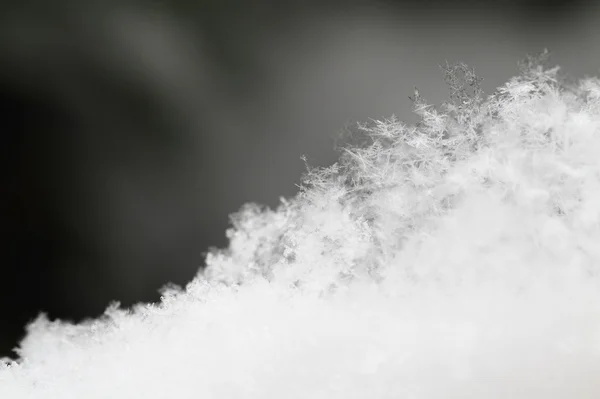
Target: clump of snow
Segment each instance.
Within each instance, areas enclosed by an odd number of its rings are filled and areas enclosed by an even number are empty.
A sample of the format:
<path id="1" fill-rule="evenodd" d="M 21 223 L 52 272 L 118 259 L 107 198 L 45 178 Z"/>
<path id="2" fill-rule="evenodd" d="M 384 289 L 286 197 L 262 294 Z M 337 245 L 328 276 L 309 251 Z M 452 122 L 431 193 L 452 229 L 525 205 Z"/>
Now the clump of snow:
<path id="1" fill-rule="evenodd" d="M 444 66 L 451 99 L 439 110 L 425 103 L 416 90 L 413 100 L 422 122 L 410 127 L 393 118 L 360 126 L 371 142 L 359 147 L 346 146 L 338 163 L 328 168 L 308 170 L 301 192 L 274 211 L 250 204 L 232 217 L 229 248 L 209 253 L 206 268 L 183 290 L 165 288 L 162 303 L 124 310 L 113 304 L 103 318 L 76 325 L 40 317 L 30 325 L 18 352 L 20 359 L 0 361 L 0 398 L 404 398 L 599 398 L 600 394 L 600 80 L 592 78 L 571 84 L 543 63 L 546 53 L 521 63 L 521 73 L 486 99 L 479 88 L 479 78 L 464 64 Z"/>

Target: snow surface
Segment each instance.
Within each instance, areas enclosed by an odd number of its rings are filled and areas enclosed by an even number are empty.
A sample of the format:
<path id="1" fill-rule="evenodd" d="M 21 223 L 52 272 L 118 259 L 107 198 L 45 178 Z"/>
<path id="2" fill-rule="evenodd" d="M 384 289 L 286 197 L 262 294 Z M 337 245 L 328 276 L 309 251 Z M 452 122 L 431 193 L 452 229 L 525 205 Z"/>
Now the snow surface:
<path id="1" fill-rule="evenodd" d="M 484 100 L 474 75 L 463 65 L 445 67 L 452 99 L 439 110 L 427 104 L 415 93 L 415 110 L 423 119 L 417 126 L 407 126 L 393 118 L 361 126 L 370 143 L 359 147 L 346 147 L 338 163 L 326 169 L 310 169 L 301 192 L 274 211 L 250 204 L 232 217 L 229 248 L 208 254 L 207 267 L 183 290 L 166 288 L 160 305 L 140 305 L 130 310 L 111 305 L 103 318 L 76 325 L 38 317 L 20 346 L 18 359 L 0 361 L 0 398 L 147 398 L 491 398 L 600 398 L 600 80 L 591 77 L 572 84 L 559 77 L 558 70 L 545 68 L 541 58 L 523 63 L 521 74 Z"/>

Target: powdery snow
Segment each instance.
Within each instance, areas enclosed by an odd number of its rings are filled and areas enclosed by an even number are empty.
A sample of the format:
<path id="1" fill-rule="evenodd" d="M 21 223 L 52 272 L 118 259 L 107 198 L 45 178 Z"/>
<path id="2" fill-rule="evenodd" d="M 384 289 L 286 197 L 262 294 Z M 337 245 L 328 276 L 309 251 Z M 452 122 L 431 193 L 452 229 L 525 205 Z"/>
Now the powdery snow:
<path id="1" fill-rule="evenodd" d="M 579 398 L 600 398 L 600 111 L 600 82 L 595 77 L 568 85 L 554 69 L 544 67 L 543 56 L 521 64 L 521 74 L 484 99 L 473 71 L 462 64 L 444 67 L 452 98 L 438 110 L 415 94 L 415 110 L 423 119 L 417 126 L 407 126 L 393 118 L 360 126 L 371 142 L 361 147 L 346 147 L 338 163 L 326 169 L 309 169 L 301 192 L 274 211 L 250 204 L 232 217 L 229 249 L 209 253 L 206 267 L 184 290 L 166 289 L 161 303 L 127 310 L 111 305 L 103 318 L 76 325 L 39 317 L 30 327 L 19 349 L 19 359 L 0 361 L 0 398 L 80 399 L 107 398 L 458 398 Z"/>

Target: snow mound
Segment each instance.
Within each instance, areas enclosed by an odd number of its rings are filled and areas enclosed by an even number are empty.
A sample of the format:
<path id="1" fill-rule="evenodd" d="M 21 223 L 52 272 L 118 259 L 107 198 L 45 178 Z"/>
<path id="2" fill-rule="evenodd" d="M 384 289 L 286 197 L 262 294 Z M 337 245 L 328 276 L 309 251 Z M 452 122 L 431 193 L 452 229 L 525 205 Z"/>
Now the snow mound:
<path id="1" fill-rule="evenodd" d="M 393 118 L 360 125 L 366 144 L 344 147 L 339 162 L 327 168 L 309 169 L 299 194 L 273 210 L 250 204 L 232 217 L 229 248 L 208 253 L 206 267 L 184 290 L 165 288 L 160 305 L 140 305 L 128 311 L 112 304 L 102 318 L 76 325 L 48 319 L 43 315 L 31 324 L 18 352 L 18 360 L 0 360 L 0 398 L 345 398 L 599 398 L 600 390 L 600 80 L 591 77 L 572 84 L 559 75 L 559 68 L 546 68 L 546 53 L 520 63 L 521 73 L 485 99 L 479 87 L 479 78 L 464 63 L 442 67 L 452 94 L 440 110 L 424 102 L 415 89 L 414 105 L 422 121 L 410 127 Z"/>

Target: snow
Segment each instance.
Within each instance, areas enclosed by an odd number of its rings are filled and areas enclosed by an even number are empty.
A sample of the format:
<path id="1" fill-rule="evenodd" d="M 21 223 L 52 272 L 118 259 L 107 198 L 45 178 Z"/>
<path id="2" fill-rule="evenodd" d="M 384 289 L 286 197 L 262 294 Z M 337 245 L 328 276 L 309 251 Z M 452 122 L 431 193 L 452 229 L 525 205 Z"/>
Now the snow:
<path id="1" fill-rule="evenodd" d="M 160 304 L 123 309 L 111 304 L 104 317 L 76 325 L 40 317 L 30 325 L 19 349 L 19 359 L 0 361 L 0 398 L 347 398 L 512 398 L 599 398 L 600 394 L 600 208 L 600 117 L 599 80 L 586 79 L 577 87 L 562 86 L 558 70 L 532 66 L 485 100 L 477 90 L 466 101 L 455 78 L 453 92 L 467 109 L 447 103 L 443 115 L 416 97 L 415 111 L 424 119 L 418 127 L 407 127 L 393 118 L 362 126 L 372 143 L 360 148 L 348 148 L 334 167 L 309 170 L 301 192 L 274 211 L 250 204 L 232 217 L 229 248 L 209 253 L 206 268 L 184 289 L 166 288 Z"/>

